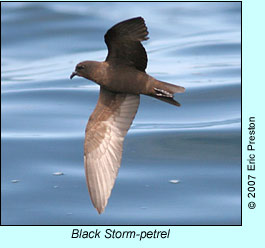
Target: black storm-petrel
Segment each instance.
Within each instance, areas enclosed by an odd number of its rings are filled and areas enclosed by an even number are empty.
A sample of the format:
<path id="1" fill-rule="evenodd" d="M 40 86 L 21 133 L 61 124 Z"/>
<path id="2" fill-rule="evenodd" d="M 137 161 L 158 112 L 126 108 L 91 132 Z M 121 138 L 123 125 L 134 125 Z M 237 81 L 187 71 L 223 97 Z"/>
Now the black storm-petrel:
<path id="1" fill-rule="evenodd" d="M 91 80 L 100 85 L 100 92 L 98 101 L 96 107 L 90 117 L 86 127 L 84 147 L 84 162 L 87 185 L 93 205 L 97 210 L 99 214 L 103 212 L 106 206 L 116 179 L 122 158 L 123 142 L 136 114 L 140 100 L 140 94 L 147 95 L 177 106 L 181 106 L 178 102 L 174 100 L 174 93 L 180 93 L 184 92 L 185 88 L 158 80 L 147 74 L 145 71 L 147 64 L 147 54 L 141 42 L 148 39 L 148 32 L 143 17 L 136 17 L 119 23 L 110 28 L 104 36 L 108 49 L 108 54 L 105 62 L 87 61 L 81 62 L 77 64 L 75 70 L 70 77 L 79 76 Z"/>

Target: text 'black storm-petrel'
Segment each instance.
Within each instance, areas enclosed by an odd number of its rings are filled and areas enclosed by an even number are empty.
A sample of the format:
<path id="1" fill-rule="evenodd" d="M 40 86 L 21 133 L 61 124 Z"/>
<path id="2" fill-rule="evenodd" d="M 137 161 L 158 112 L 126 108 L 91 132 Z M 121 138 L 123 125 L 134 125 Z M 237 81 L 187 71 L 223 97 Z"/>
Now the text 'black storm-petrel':
<path id="1" fill-rule="evenodd" d="M 84 147 L 84 162 L 87 185 L 93 205 L 97 210 L 101 214 L 106 206 L 116 179 L 121 162 L 124 138 L 128 131 L 136 114 L 140 100 L 140 94 L 147 95 L 180 107 L 178 102 L 174 100 L 174 93 L 180 93 L 184 92 L 185 88 L 157 80 L 146 73 L 145 71 L 147 64 L 147 54 L 140 41 L 148 40 L 148 32 L 143 17 L 137 17 L 118 23 L 108 30 L 104 37 L 108 48 L 108 54 L 105 62 L 87 61 L 81 62 L 77 64 L 75 70 L 70 77 L 72 79 L 75 75 L 91 80 L 100 85 L 100 92 L 98 101 L 96 107 L 90 117 L 86 127 Z"/>

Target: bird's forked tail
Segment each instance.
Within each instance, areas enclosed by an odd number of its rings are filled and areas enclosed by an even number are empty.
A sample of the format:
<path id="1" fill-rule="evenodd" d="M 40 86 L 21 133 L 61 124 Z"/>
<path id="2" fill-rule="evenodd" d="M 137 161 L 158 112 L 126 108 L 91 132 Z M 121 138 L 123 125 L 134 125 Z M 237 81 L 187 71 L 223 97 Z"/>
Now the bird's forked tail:
<path id="1" fill-rule="evenodd" d="M 185 88 L 180 86 L 175 85 L 157 80 L 156 82 L 153 90 L 154 90 L 153 94 L 151 96 L 156 98 L 160 100 L 171 104 L 177 106 L 181 106 L 181 104 L 174 99 L 174 94 L 177 93 L 183 93 L 185 90 Z"/>

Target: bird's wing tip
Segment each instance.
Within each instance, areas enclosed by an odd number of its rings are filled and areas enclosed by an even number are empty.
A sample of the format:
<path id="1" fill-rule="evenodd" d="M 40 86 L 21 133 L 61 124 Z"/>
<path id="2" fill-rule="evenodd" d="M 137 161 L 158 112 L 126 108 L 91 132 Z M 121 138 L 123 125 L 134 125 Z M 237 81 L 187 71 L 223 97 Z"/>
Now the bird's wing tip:
<path id="1" fill-rule="evenodd" d="M 96 208 L 99 215 L 100 215 L 104 212 L 104 208 Z"/>

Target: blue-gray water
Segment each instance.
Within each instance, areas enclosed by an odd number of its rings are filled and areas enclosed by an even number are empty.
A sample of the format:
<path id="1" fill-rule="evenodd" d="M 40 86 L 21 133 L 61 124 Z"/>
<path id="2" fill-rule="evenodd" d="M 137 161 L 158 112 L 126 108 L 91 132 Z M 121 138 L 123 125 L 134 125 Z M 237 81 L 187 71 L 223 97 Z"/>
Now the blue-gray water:
<path id="1" fill-rule="evenodd" d="M 241 7 L 239 2 L 224 3 L 2 3 L 1 30 L 2 51 L 1 98 L 1 154 L 2 224 L 69 224 L 73 225 L 112 224 L 150 224 L 169 225 L 241 224 L 241 112 L 241 45 L 240 37 Z M 149 40 L 144 43 L 149 58 L 147 73 L 161 80 L 184 86 L 187 91 L 174 97 L 183 105 L 179 108 L 142 95 L 136 118 L 125 140 L 122 163 L 116 183 L 104 213 L 99 215 L 91 204 L 86 185 L 83 164 L 83 144 L 86 122 L 96 104 L 99 87 L 92 82 L 81 78 L 68 79 L 77 62 L 85 60 L 104 60 L 107 52 L 103 37 L 107 29 L 117 22 L 136 16 L 144 17 L 149 30 Z M 53 175 L 61 171 L 64 175 Z M 178 180 L 178 184 L 169 181 Z"/>

